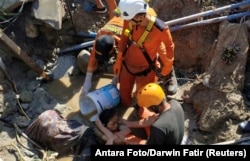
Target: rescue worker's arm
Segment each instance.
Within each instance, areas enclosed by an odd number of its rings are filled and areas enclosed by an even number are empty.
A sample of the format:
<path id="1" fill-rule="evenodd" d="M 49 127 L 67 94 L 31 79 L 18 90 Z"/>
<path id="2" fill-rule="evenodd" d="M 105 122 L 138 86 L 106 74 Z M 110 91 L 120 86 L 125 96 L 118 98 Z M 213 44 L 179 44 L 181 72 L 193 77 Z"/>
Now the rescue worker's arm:
<path id="1" fill-rule="evenodd" d="M 112 82 L 111 83 L 116 86 L 118 84 L 119 80 L 119 76 L 116 74 L 115 74 L 112 79 Z M 115 35 L 113 35 L 114 38 L 116 42 L 116 45 L 118 45 L 120 41 L 120 37 L 119 37 Z M 118 54 L 118 53 L 117 52 L 117 54 Z M 118 65 L 119 65 L 119 64 L 118 63 Z M 118 68 L 118 70 L 119 70 L 119 69 Z M 114 73 L 115 73 L 115 72 L 114 71 Z"/>
<path id="2" fill-rule="evenodd" d="M 162 42 L 159 49 L 158 54 L 159 52 L 159 56 L 163 65 L 161 73 L 164 76 L 169 75 L 172 70 L 174 59 L 174 42 L 173 42 L 171 34 L 169 29 L 167 28 L 166 28 L 163 33 L 165 33 L 162 37 Z"/>
<path id="3" fill-rule="evenodd" d="M 114 75 L 112 79 L 111 84 L 115 85 L 116 87 L 119 81 L 119 76 L 118 75 Z"/>
<path id="4" fill-rule="evenodd" d="M 92 77 L 94 72 L 97 68 L 98 64 L 96 59 L 95 56 L 95 49 L 93 48 L 90 55 L 88 64 L 87 71 L 85 77 L 84 83 L 83 85 L 82 94 L 85 95 L 88 93 L 91 88 L 92 84 L 91 81 L 92 83 Z"/>
<path id="5" fill-rule="evenodd" d="M 88 64 L 87 69 L 87 73 L 90 72 L 88 73 L 93 73 L 97 68 L 98 67 L 98 63 L 95 57 L 95 51 L 96 53 L 95 48 L 95 43 L 98 38 L 98 37 L 102 35 L 100 30 L 96 36 L 95 41 L 93 45 L 93 47 L 91 51 Z"/>
<path id="6" fill-rule="evenodd" d="M 157 118 L 158 120 L 159 114 L 155 114 L 151 116 L 150 116 L 147 118 L 146 118 L 136 121 L 121 120 L 121 123 L 130 128 L 139 128 L 148 127 L 152 125 Z"/>
<path id="7" fill-rule="evenodd" d="M 113 69 L 114 75 L 118 76 L 120 73 L 122 62 L 122 52 L 118 51 L 116 61 L 113 67 Z"/>
<path id="8" fill-rule="evenodd" d="M 95 57 L 95 49 L 93 48 L 90 54 L 89 61 L 88 60 L 87 74 L 88 72 L 92 73 L 97 69 L 98 65 L 98 63 Z"/>
<path id="9" fill-rule="evenodd" d="M 127 44 L 128 38 L 125 34 L 124 36 L 124 31 L 127 29 L 128 23 L 127 21 L 124 21 L 123 29 L 122 33 L 121 38 L 118 45 L 118 51 L 116 61 L 113 67 L 113 71 L 115 75 L 119 75 L 120 74 L 120 70 L 122 65 L 123 53 L 125 52 Z"/>

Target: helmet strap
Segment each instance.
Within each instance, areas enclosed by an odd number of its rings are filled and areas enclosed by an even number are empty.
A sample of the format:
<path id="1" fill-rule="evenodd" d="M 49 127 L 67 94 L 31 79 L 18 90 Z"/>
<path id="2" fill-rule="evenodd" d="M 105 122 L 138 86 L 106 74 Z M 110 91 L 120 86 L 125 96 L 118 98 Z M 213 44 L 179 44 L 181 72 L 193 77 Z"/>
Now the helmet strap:
<path id="1" fill-rule="evenodd" d="M 140 25 L 142 21 L 143 20 L 136 21 L 138 20 L 133 19 L 131 20 L 137 24 L 135 25 Z"/>

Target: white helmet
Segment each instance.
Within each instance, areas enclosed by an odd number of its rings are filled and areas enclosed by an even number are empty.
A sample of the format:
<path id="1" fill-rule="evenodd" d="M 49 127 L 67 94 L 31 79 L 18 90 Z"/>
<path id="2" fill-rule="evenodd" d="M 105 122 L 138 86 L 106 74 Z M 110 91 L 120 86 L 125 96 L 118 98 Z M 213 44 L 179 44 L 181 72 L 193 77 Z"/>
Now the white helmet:
<path id="1" fill-rule="evenodd" d="M 136 14 L 141 13 L 146 13 L 149 7 L 148 3 L 146 1 L 148 0 L 120 0 L 119 5 L 118 3 L 118 7 L 120 12 L 121 19 L 122 18 L 126 20 L 131 20 Z"/>

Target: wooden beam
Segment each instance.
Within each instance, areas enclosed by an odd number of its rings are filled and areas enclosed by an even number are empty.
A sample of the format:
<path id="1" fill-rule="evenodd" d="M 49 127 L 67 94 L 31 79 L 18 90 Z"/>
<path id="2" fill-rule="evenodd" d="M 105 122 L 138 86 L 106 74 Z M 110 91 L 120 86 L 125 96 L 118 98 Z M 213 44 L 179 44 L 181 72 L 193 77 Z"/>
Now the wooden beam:
<path id="1" fill-rule="evenodd" d="M 0 39 L 1 43 L 5 45 L 10 51 L 23 61 L 31 68 L 39 74 L 44 79 L 49 80 L 49 76 L 44 72 L 42 68 L 35 63 L 19 46 L 13 41 L 0 29 Z"/>

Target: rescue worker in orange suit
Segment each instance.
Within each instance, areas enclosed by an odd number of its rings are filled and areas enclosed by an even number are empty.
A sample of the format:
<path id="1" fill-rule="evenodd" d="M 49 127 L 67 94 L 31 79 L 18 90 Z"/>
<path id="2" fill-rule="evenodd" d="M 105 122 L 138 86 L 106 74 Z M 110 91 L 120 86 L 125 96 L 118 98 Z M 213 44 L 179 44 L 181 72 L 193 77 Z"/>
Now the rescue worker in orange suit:
<path id="1" fill-rule="evenodd" d="M 114 17 L 106 23 L 98 32 L 95 41 L 93 45 L 93 48 L 90 55 L 86 73 L 85 80 L 83 85 L 82 94 L 85 95 L 90 91 L 91 87 L 92 77 L 94 72 L 97 68 L 99 63 L 100 64 L 104 64 L 108 62 L 110 58 L 116 54 L 116 47 L 120 40 L 120 36 L 122 32 L 123 20 L 118 17 Z M 114 77 L 112 81 L 112 83 L 117 84 L 118 78 Z"/>
<path id="2" fill-rule="evenodd" d="M 115 54 L 117 54 L 117 47 L 120 41 L 120 37 L 122 33 L 123 25 L 124 22 L 122 18 L 118 17 L 114 17 L 106 23 L 98 32 L 92 49 L 88 63 L 85 79 L 83 86 L 82 93 L 84 95 L 85 95 L 90 91 L 92 84 L 91 84 L 94 71 L 98 68 L 98 64 L 104 64 Z M 118 77 L 114 76 L 112 80 L 112 83 L 116 85 L 118 82 Z M 152 15 L 157 16 L 156 15 L 155 11 L 151 8 L 149 8 L 148 13 Z"/>
<path id="3" fill-rule="evenodd" d="M 156 83 L 149 83 L 143 87 L 139 90 L 136 97 L 137 103 L 139 107 L 139 110 L 150 111 L 145 113 L 153 113 L 158 114 L 158 118 L 151 124 L 147 124 L 147 121 L 143 121 L 147 118 L 137 121 L 122 120 L 119 122 L 127 127 L 132 128 L 136 128 L 149 127 L 148 139 L 146 145 L 180 145 L 182 141 L 184 134 L 184 112 L 182 107 L 180 103 L 174 99 L 167 101 L 166 95 L 161 86 Z M 148 120 L 152 115 L 153 114 L 148 114 Z"/>
<path id="4" fill-rule="evenodd" d="M 125 106 L 131 106 L 133 97 L 132 95 L 134 84 L 136 85 L 136 89 L 138 89 L 149 83 L 157 81 L 157 77 L 154 69 L 158 56 L 161 63 L 161 68 L 160 75 L 165 76 L 171 75 L 173 67 L 174 57 L 174 43 L 169 29 L 167 25 L 161 20 L 156 17 L 151 15 L 147 13 L 149 7 L 148 3 L 144 0 L 120 0 L 118 7 L 115 11 L 118 15 L 125 20 L 122 33 L 120 42 L 118 48 L 118 52 L 117 56 L 116 61 L 113 67 L 114 73 L 115 75 L 119 75 L 120 87 L 121 103 Z M 177 80 L 175 85 L 168 87 L 169 93 L 175 93 L 177 89 Z M 147 35 L 141 43 L 143 38 L 141 38 L 145 30 L 148 31 Z M 149 24 L 151 24 L 151 28 L 149 30 Z M 136 90 L 135 95 L 138 91 Z"/>

